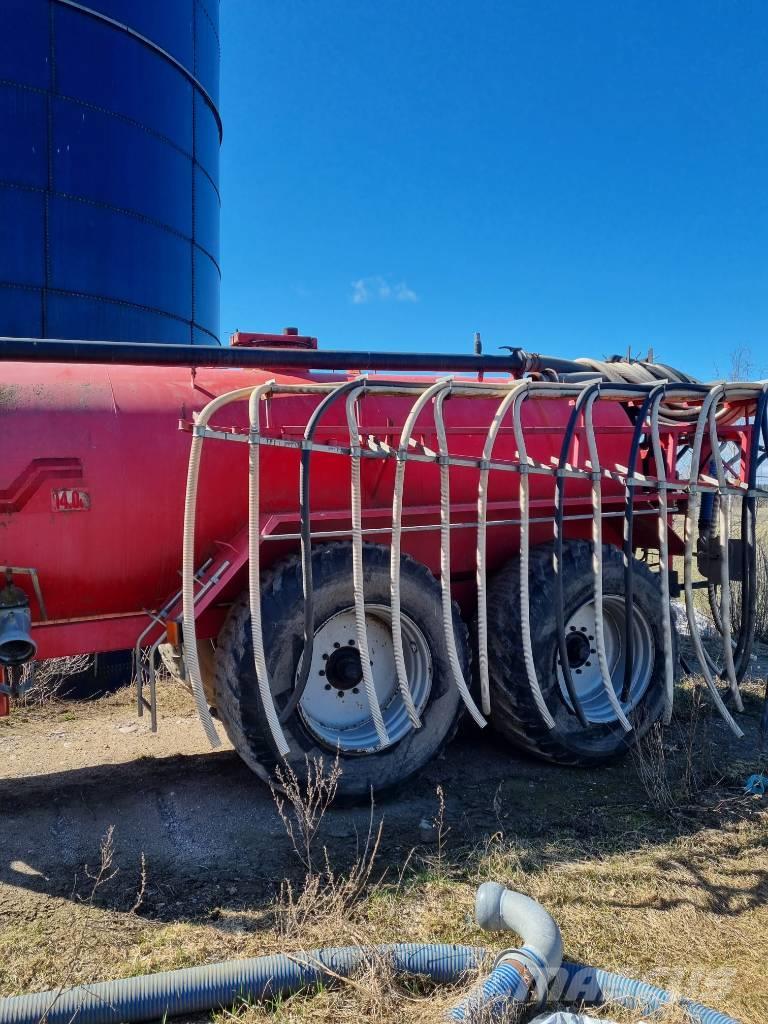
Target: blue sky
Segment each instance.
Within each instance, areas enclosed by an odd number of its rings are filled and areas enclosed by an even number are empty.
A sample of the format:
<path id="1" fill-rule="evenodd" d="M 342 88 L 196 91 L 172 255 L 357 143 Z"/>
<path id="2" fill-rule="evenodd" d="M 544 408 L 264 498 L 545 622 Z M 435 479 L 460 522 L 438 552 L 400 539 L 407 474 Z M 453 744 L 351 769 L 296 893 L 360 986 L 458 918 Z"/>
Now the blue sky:
<path id="1" fill-rule="evenodd" d="M 758 370 L 768 371 L 768 8 L 764 2 L 660 2 L 449 0 L 222 0 L 223 242 L 222 337 L 234 328 L 275 331 L 289 324 L 318 336 L 324 347 L 470 351 L 473 330 L 481 330 L 488 353 L 507 343 L 562 356 L 599 355 L 653 346 L 657 357 L 705 378 L 727 370 L 729 350 L 748 345 Z"/>

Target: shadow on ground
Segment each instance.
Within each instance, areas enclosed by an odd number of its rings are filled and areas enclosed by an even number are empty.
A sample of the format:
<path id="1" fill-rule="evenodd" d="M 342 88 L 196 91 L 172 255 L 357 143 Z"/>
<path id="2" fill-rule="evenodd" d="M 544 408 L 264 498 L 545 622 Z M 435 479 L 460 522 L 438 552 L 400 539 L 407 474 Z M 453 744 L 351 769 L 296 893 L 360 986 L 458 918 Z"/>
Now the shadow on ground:
<path id="1" fill-rule="evenodd" d="M 0 883 L 47 895 L 80 898 L 90 885 L 85 867 L 98 864 L 100 839 L 114 826 L 115 862 L 120 875 L 98 891 L 98 901 L 117 910 L 130 908 L 140 877 L 143 854 L 148 882 L 140 913 L 164 920 L 197 920 L 220 908 L 266 905 L 282 879 L 300 874 L 272 796 L 231 751 L 187 756 L 147 757 L 120 765 L 105 765 L 0 781 L 3 827 L 0 837 Z M 379 864 L 397 872 L 420 841 L 420 823 L 437 812 L 436 786 L 442 785 L 451 840 L 447 847 L 445 870 L 466 870 L 491 835 L 498 832 L 515 838 L 523 864 L 527 855 L 538 863 L 631 852 L 667 842 L 671 837 L 722 824 L 744 804 L 739 795 L 740 766 L 758 758 L 758 705 L 747 714 L 749 736 L 736 747 L 718 732 L 719 767 L 726 774 L 716 788 L 703 790 L 672 814 L 655 811 L 629 759 L 592 772 L 559 768 L 517 756 L 498 739 L 467 728 L 446 753 L 400 794 L 374 807 L 374 816 L 385 819 Z M 338 868 L 355 859 L 368 829 L 370 808 L 330 810 L 320 834 Z M 727 885 L 707 894 L 714 912 L 736 913 L 765 899 L 768 879 L 735 877 L 733 894 Z M 678 901 L 685 902 L 689 891 L 702 892 L 702 878 L 694 862 L 683 867 Z M 659 863 L 660 871 L 677 870 L 680 866 Z"/>

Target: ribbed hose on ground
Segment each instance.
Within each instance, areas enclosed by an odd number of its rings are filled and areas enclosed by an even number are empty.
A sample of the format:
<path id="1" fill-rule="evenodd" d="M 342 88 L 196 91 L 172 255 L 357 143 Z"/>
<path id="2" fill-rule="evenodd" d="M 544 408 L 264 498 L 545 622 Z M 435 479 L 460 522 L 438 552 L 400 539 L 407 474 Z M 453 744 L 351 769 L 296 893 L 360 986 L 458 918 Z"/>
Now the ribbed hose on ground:
<path id="1" fill-rule="evenodd" d="M 361 488 L 361 451 L 358 425 L 355 414 L 357 399 L 366 392 L 364 384 L 347 395 L 346 414 L 351 454 L 351 522 L 353 563 L 352 574 L 354 605 L 355 629 L 365 692 L 381 749 L 387 747 L 390 742 L 376 690 L 372 671 L 368 644 L 364 588 Z"/>
<path id="2" fill-rule="evenodd" d="M 352 976 L 369 965 L 385 962 L 398 975 L 423 975 L 438 983 L 456 982 L 481 967 L 488 954 L 483 948 L 441 944 L 400 943 L 367 948 L 341 947 L 231 961 L 0 999 L 0 1024 L 125 1024 L 130 1024 L 228 1009 L 239 1004 L 273 1000 Z M 521 948 L 502 952 L 491 972 L 449 1013 L 450 1020 L 500 1022 L 527 1005 L 532 989 L 543 1004 L 550 982 L 557 1002 L 616 1003 L 649 1014 L 679 1001 L 693 1024 L 740 1024 L 735 1019 L 686 998 L 680 999 L 654 985 L 576 963 L 561 962 L 562 949 L 559 930 L 550 915 L 532 899 L 487 882 L 477 892 L 476 915 L 479 926 L 492 930 L 511 929 L 525 939 Z"/>
<path id="3" fill-rule="evenodd" d="M 341 947 L 231 961 L 0 999 L 0 1024 L 99 1024 L 133 1024 L 230 1008 L 239 1004 L 278 998 L 353 975 L 367 965 L 385 960 L 397 974 L 423 975 L 438 983 L 452 983 L 478 969 L 487 955 L 486 949 L 453 945 L 404 943 L 375 947 L 372 951 L 356 947 Z M 564 961 L 555 983 L 563 1001 L 595 1005 L 614 1003 L 649 1014 L 679 1001 L 693 1024 L 740 1024 L 735 1018 L 684 997 L 679 999 L 657 986 L 578 963 Z M 517 1003 L 521 1006 L 528 998 L 529 986 L 518 969 L 502 962 L 480 986 L 491 1005 L 506 1013 Z M 474 1005 L 465 1000 L 449 1014 L 452 1020 L 473 1019 Z"/>
<path id="4" fill-rule="evenodd" d="M 252 645 L 256 677 L 263 708 L 274 743 L 280 756 L 285 758 L 290 752 L 290 747 L 281 726 L 271 690 L 264 649 L 261 609 L 260 551 L 261 538 L 260 523 L 260 403 L 271 391 L 275 384 L 274 380 L 253 389 L 249 398 L 249 503 L 248 512 L 249 534 L 249 597 Z"/>
<path id="5" fill-rule="evenodd" d="M 593 1005 L 613 1003 L 648 1014 L 653 1014 L 667 1006 L 679 1004 L 684 1010 L 693 1024 L 740 1024 L 736 1019 L 684 997 L 678 999 L 671 993 L 659 987 L 615 973 L 602 970 L 578 963 L 563 961 L 562 968 L 563 993 L 568 1002 L 583 1002 Z"/>
<path id="6" fill-rule="evenodd" d="M 450 515 L 450 468 L 448 462 L 449 455 L 443 411 L 444 400 L 450 392 L 450 385 L 445 389 L 439 391 L 434 401 L 434 417 L 437 437 L 440 474 L 440 498 L 441 586 L 443 629 L 448 657 L 454 682 L 470 714 L 478 726 L 484 727 L 487 723 L 480 709 L 476 706 L 464 677 L 457 650 L 453 620 L 453 605 L 451 591 L 451 566 L 450 550 L 451 538 Z"/>
<path id="7" fill-rule="evenodd" d="M 0 1000 L 0 1024 L 78 1024 L 130 1024 L 229 1008 L 241 1002 L 255 1002 L 287 996 L 298 991 L 353 975 L 368 964 L 385 958 L 397 973 L 425 975 L 440 983 L 454 981 L 480 966 L 486 954 L 484 950 L 452 945 L 403 943 L 366 950 L 358 947 L 327 948 L 293 954 L 283 954 L 204 965 L 196 967 L 8 998 Z"/>
<path id="8" fill-rule="evenodd" d="M 630 732 L 632 728 L 615 693 L 605 647 L 603 600 L 602 502 L 601 471 L 592 414 L 593 405 L 599 396 L 599 390 L 591 393 L 585 402 L 583 412 L 588 455 L 591 466 L 592 526 L 592 552 L 593 586 L 595 617 L 595 645 L 603 688 L 612 709 L 625 732 Z"/>
<path id="9" fill-rule="evenodd" d="M 530 985 L 519 968 L 512 963 L 502 962 L 495 966 L 490 974 L 457 1006 L 450 1011 L 449 1019 L 453 1021 L 466 1021 L 470 1024 L 481 1020 L 485 1024 L 514 1020 L 513 1014 L 516 1008 L 524 1007 L 529 997 Z"/>

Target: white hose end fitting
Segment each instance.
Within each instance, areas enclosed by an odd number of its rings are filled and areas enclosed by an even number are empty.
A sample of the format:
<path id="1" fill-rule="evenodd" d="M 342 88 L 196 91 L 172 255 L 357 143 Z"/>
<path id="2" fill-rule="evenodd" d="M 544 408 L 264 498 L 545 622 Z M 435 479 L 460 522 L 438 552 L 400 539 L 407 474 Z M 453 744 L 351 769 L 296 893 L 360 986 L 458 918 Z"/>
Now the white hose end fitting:
<path id="1" fill-rule="evenodd" d="M 505 929 L 505 925 L 501 917 L 501 901 L 506 889 L 503 885 L 490 881 L 482 884 L 478 887 L 475 903 L 475 919 L 478 926 L 482 929 L 488 931 L 497 931 Z"/>
<path id="2" fill-rule="evenodd" d="M 496 882 L 486 882 L 479 887 L 476 895 L 475 910 L 476 923 L 483 929 L 492 931 L 507 930 L 515 932 L 523 939 L 523 947 L 504 951 L 498 960 L 512 960 L 523 965 L 534 980 L 537 995 L 541 998 L 546 994 L 548 984 L 560 968 L 562 961 L 562 940 L 559 927 L 551 916 L 538 902 L 523 894 L 510 890 Z"/>

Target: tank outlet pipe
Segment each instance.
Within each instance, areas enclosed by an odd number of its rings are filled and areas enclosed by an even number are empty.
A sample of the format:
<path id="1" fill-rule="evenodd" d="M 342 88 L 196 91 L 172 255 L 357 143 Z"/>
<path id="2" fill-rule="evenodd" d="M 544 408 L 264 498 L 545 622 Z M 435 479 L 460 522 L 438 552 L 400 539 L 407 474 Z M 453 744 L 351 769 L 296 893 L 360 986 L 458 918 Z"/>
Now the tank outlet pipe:
<path id="1" fill-rule="evenodd" d="M 513 931 L 523 939 L 521 946 L 505 950 L 497 958 L 492 971 L 449 1015 L 452 1020 L 506 1020 L 513 1008 L 526 1004 L 532 992 L 541 1006 L 546 1001 L 550 983 L 560 970 L 563 950 L 560 929 L 550 914 L 537 902 L 524 894 L 510 890 L 495 882 L 485 882 L 478 888 L 475 905 L 475 920 L 482 929 L 492 931 Z"/>
<path id="2" fill-rule="evenodd" d="M 21 666 L 33 659 L 37 651 L 37 646 L 31 635 L 31 615 L 28 597 L 24 591 L 13 584 L 11 570 L 6 570 L 6 585 L 0 592 L 0 668 Z"/>
<path id="3" fill-rule="evenodd" d="M 43 362 L 73 364 L 89 364 L 261 369 L 272 373 L 276 367 L 303 372 L 313 370 L 348 371 L 351 366 L 361 371 L 450 372 L 514 374 L 548 368 L 560 373 L 580 372 L 585 368 L 579 362 L 546 355 L 530 354 L 516 347 L 504 355 L 488 355 L 358 350 L 293 350 L 282 348 L 250 348 L 243 346 L 212 346 L 0 337 L 0 361 Z"/>

